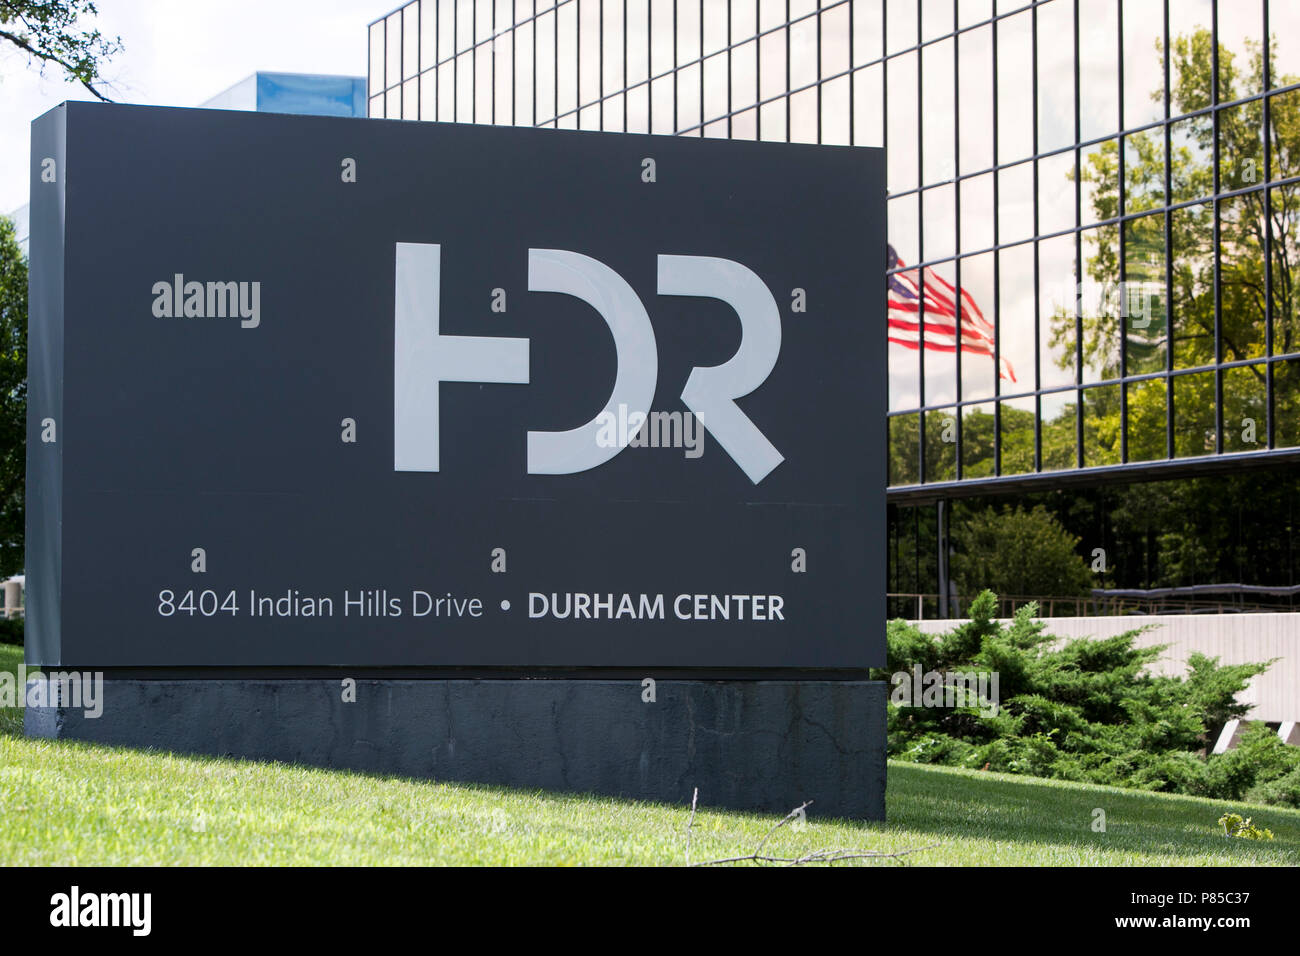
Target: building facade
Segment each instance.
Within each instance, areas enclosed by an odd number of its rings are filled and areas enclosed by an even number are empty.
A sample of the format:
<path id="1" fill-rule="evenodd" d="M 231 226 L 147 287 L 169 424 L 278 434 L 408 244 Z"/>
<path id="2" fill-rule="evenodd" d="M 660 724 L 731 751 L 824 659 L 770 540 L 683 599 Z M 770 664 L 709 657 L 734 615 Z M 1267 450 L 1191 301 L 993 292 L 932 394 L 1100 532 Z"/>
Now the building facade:
<path id="1" fill-rule="evenodd" d="M 890 502 L 918 523 L 913 550 L 928 536 L 941 601 L 946 603 L 946 533 L 941 506 L 923 533 L 912 507 L 976 495 L 1296 467 L 1300 448 L 1300 5 L 1282 0 L 540 0 L 415 0 L 369 25 L 369 116 L 872 146 L 888 151 L 888 302 Z M 1281 583 L 1295 585 L 1294 520 L 1279 517 L 1287 565 Z"/>

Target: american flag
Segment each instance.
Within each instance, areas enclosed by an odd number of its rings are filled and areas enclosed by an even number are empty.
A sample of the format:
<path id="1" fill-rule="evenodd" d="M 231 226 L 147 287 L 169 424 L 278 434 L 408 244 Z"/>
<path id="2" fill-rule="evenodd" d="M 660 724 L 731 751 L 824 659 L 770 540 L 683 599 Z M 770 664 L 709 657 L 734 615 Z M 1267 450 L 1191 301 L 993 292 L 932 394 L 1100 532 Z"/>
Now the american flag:
<path id="1" fill-rule="evenodd" d="M 921 270 L 906 267 L 892 246 L 888 244 L 888 308 L 887 313 L 888 341 L 916 351 L 920 346 L 932 350 L 951 353 L 956 351 L 958 343 L 956 324 L 958 309 L 956 302 L 958 294 L 954 287 L 928 267 Z M 971 296 L 963 289 L 960 294 L 960 345 L 963 353 L 994 357 L 995 327 L 984 316 Z M 1006 358 L 1000 357 L 1000 378 L 1016 381 L 1012 366 Z M 920 301 L 924 301 L 924 334 L 922 338 L 920 308 Z"/>

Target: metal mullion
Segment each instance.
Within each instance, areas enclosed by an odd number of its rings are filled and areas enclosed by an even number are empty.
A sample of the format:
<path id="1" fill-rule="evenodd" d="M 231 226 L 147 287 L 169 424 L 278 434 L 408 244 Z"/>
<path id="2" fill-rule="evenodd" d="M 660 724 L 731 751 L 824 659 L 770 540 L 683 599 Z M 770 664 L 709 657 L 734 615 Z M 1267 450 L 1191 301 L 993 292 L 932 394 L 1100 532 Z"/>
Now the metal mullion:
<path id="1" fill-rule="evenodd" d="M 582 27 L 582 13 L 581 0 L 575 0 L 575 100 L 574 119 L 575 129 L 582 129 L 581 112 L 583 107 L 581 83 L 582 67 L 582 49 L 581 45 Z M 558 46 L 557 48 L 557 61 L 558 59 Z"/>
<path id="2" fill-rule="evenodd" d="M 955 306 L 956 347 L 955 356 L 957 412 L 956 423 L 956 461 L 955 474 L 959 481 L 963 476 L 964 424 L 961 412 L 963 397 L 963 353 L 964 349 L 963 330 L 962 272 L 961 223 L 961 190 L 960 181 L 954 179 L 954 246 L 956 253 L 954 264 L 955 287 L 957 292 Z M 958 118 L 960 114 L 958 40 L 953 36 L 953 111 L 954 123 L 952 148 L 954 157 L 954 174 L 960 170 L 960 147 Z M 952 8 L 954 26 L 958 19 L 958 0 L 953 0 Z"/>
<path id="3" fill-rule="evenodd" d="M 1165 165 L 1164 174 L 1165 195 L 1164 200 L 1165 267 L 1166 349 L 1166 412 L 1165 416 L 1166 444 L 1166 458 L 1172 460 L 1175 456 L 1173 365 L 1174 320 L 1173 311 L 1173 241 L 1171 200 L 1172 196 L 1172 150 L 1170 117 L 1172 112 L 1171 81 L 1169 43 L 1170 39 L 1168 2 L 1163 5 L 1163 57 L 1164 113 L 1165 123 L 1163 128 Z"/>
<path id="4" fill-rule="evenodd" d="M 995 326 L 994 344 L 995 400 L 994 418 L 995 436 L 994 474 L 998 476 L 1002 474 L 1001 414 L 1002 398 L 1000 371 L 1001 363 L 1000 348 L 1002 336 L 1000 251 L 994 251 L 994 306 L 993 310 Z M 998 127 L 999 121 L 998 98 L 998 61 L 997 26 L 996 22 L 991 25 L 991 77 L 993 90 L 992 105 L 992 152 L 994 168 L 998 163 Z M 1000 235 L 1000 217 L 999 212 L 1000 194 L 999 177 L 995 172 L 992 176 L 993 200 L 993 238 L 995 250 L 999 243 Z M 1037 471 L 1040 454 L 1037 420 L 1038 413 L 1037 408 L 1035 412 L 1034 443 L 1035 472 Z M 1034 284 L 1035 314 L 1037 310 L 1037 274 L 1035 270 Z M 1035 328 L 1035 354 L 1037 354 L 1037 332 Z M 1039 388 L 1039 383 L 1035 377 L 1034 389 Z"/>
<path id="5" fill-rule="evenodd" d="M 1082 277 L 1082 236 L 1078 230 L 1082 221 L 1082 202 L 1081 175 L 1082 151 L 1078 144 L 1081 136 L 1079 56 L 1080 52 L 1079 29 L 1079 0 L 1074 0 L 1074 23 L 1073 40 L 1074 62 L 1074 137 L 1076 144 L 1075 169 L 1075 272 L 1076 288 L 1074 297 L 1076 337 L 1075 341 L 1076 387 L 1075 427 L 1076 437 L 1076 468 L 1083 467 L 1083 440 L 1082 415 L 1083 397 L 1082 388 L 1083 366 L 1082 342 L 1083 338 L 1082 306 L 1078 292 Z"/>
<path id="6" fill-rule="evenodd" d="M 491 58 L 491 100 L 490 119 L 491 125 L 497 125 L 496 110 L 496 58 L 497 52 L 495 46 L 497 35 L 496 31 L 495 0 L 488 0 L 491 8 L 491 18 L 490 22 L 491 36 L 489 48 L 489 54 Z"/>
<path id="7" fill-rule="evenodd" d="M 532 17 L 533 27 L 531 32 L 532 36 L 532 60 L 531 64 L 532 78 L 532 103 L 531 124 L 534 128 L 538 127 L 537 91 L 538 83 L 537 44 L 537 0 L 532 0 Z"/>
<path id="8" fill-rule="evenodd" d="M 553 67 L 554 71 L 553 92 L 553 128 L 558 129 L 559 114 L 558 105 L 559 81 L 559 55 L 558 42 L 559 4 L 556 4 L 553 9 L 552 19 L 553 29 Z"/>
<path id="9" fill-rule="evenodd" d="M 849 145 L 857 146 L 856 126 L 855 119 L 856 112 L 855 105 L 855 90 L 856 84 L 854 75 L 855 53 L 854 34 L 854 20 L 855 4 L 850 0 L 848 7 L 849 74 L 848 83 L 849 115 Z"/>
<path id="10" fill-rule="evenodd" d="M 698 73 L 700 138 L 704 138 L 706 119 L 705 86 L 704 80 L 705 72 L 704 54 L 705 48 L 704 40 L 705 36 L 704 27 L 705 21 L 704 0 L 700 0 L 698 23 L 699 27 L 699 56 L 700 60 Z"/>
<path id="11" fill-rule="evenodd" d="M 785 62 L 785 135 L 787 143 L 791 142 L 791 103 L 792 93 L 790 89 L 791 83 L 791 39 L 790 0 L 785 1 L 785 43 L 786 47 Z"/>
<path id="12" fill-rule="evenodd" d="M 726 52 L 727 96 L 727 139 L 733 139 L 733 113 L 734 109 L 732 79 L 733 75 L 732 50 L 733 39 L 732 34 L 732 0 L 727 0 L 726 23 L 726 41 L 727 45 Z"/>
<path id="13" fill-rule="evenodd" d="M 822 116 L 823 74 L 822 51 L 822 11 L 819 4 L 816 10 L 816 33 L 815 37 L 817 93 L 816 98 L 816 143 L 820 145 L 823 141 Z M 851 59 L 849 65 L 851 70 L 852 64 Z"/>
<path id="14" fill-rule="evenodd" d="M 926 329 L 925 306 L 925 284 L 924 269 L 917 267 L 917 274 L 920 293 L 918 304 L 918 324 L 919 394 L 924 404 L 929 399 L 925 371 L 925 339 Z M 925 146 L 922 119 L 923 105 L 920 54 L 917 52 L 916 86 L 915 90 L 917 143 L 916 176 L 918 188 L 923 181 L 923 159 Z M 918 190 L 917 202 L 918 222 L 918 259 L 925 248 L 924 235 L 924 197 Z M 921 462 L 920 481 L 925 484 L 926 472 L 924 430 L 924 412 L 921 416 Z M 918 42 L 921 34 L 921 0 L 916 0 L 916 24 Z M 787 55 L 787 75 L 789 61 Z"/>
<path id="15" fill-rule="evenodd" d="M 654 0 L 646 0 L 646 133 L 654 133 Z"/>
<path id="16" fill-rule="evenodd" d="M 1127 258 L 1126 225 L 1123 218 L 1127 211 L 1126 152 L 1129 140 L 1127 136 L 1118 139 L 1117 161 L 1118 179 L 1118 210 L 1121 220 L 1118 230 L 1118 243 L 1120 290 L 1120 379 L 1126 379 L 1128 370 L 1127 356 L 1128 350 L 1128 310 L 1130 298 L 1127 283 Z M 1124 129 L 1124 0 L 1117 0 L 1117 28 L 1118 120 L 1120 129 Z M 1121 463 L 1128 462 L 1128 421 L 1127 388 L 1120 386 L 1120 441 Z"/>
<path id="17" fill-rule="evenodd" d="M 628 86 L 628 5 L 627 0 L 623 0 L 622 19 L 623 28 L 622 49 L 622 72 L 623 98 L 623 117 L 622 126 L 624 133 L 628 132 L 628 108 L 630 88 Z M 651 0 L 647 0 L 647 7 L 649 7 Z M 647 73 L 650 67 L 647 62 Z M 649 96 L 649 88 L 646 95 Z"/>
<path id="18" fill-rule="evenodd" d="M 1222 305 L 1221 284 L 1222 276 L 1221 223 L 1222 200 L 1219 196 L 1221 185 L 1220 123 L 1221 115 L 1219 108 L 1218 0 L 1211 0 L 1212 35 L 1211 56 L 1212 61 L 1211 106 L 1215 109 L 1212 116 L 1213 136 L 1212 160 L 1213 164 L 1214 217 L 1213 224 L 1214 266 L 1214 352 L 1216 367 L 1222 364 Z M 1215 453 L 1221 454 L 1223 449 L 1222 382 L 1222 369 L 1215 367 Z"/>
<path id="19" fill-rule="evenodd" d="M 1264 239 L 1265 273 L 1265 355 L 1272 358 L 1274 346 L 1273 328 L 1272 225 L 1272 189 L 1268 187 L 1271 176 L 1271 110 L 1272 98 L 1266 95 L 1263 104 L 1264 162 L 1264 204 L 1266 228 Z M 1275 447 L 1274 385 L 1273 364 L 1270 360 L 1265 366 L 1265 384 L 1266 448 L 1271 449 Z M 1263 90 L 1267 95 L 1272 80 L 1271 63 L 1269 4 L 1266 0 L 1263 4 Z"/>
<path id="20" fill-rule="evenodd" d="M 755 90 L 756 137 L 758 141 L 763 141 L 763 112 L 761 104 L 762 96 L 762 53 L 761 32 L 759 18 L 760 12 L 756 3 L 755 10 L 755 57 L 756 67 Z"/>

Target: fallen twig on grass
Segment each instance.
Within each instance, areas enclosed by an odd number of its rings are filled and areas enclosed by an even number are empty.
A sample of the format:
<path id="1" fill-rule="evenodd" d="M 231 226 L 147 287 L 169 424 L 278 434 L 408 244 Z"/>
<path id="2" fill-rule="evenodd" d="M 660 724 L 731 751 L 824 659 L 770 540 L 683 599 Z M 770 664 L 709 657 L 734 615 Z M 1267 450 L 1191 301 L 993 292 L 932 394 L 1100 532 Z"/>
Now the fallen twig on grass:
<path id="1" fill-rule="evenodd" d="M 938 843 L 892 852 L 875 851 L 855 849 L 820 849 L 795 857 L 766 855 L 762 851 L 774 833 L 792 820 L 804 818 L 804 811 L 814 802 L 810 799 L 792 810 L 766 833 L 753 852 L 742 856 L 714 859 L 692 864 L 690 860 L 690 847 L 692 830 L 698 801 L 698 788 L 695 787 L 687 829 L 686 866 L 708 866 L 742 862 L 769 863 L 792 866 L 810 863 L 832 863 L 853 859 L 896 859 L 938 846 Z"/>

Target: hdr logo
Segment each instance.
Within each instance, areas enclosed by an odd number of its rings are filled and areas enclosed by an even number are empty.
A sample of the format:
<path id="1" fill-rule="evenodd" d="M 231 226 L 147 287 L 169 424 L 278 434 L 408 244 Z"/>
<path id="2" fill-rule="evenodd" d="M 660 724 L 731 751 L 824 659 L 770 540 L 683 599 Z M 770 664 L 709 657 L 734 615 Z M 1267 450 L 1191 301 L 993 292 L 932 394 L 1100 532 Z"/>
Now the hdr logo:
<path id="1" fill-rule="evenodd" d="M 395 313 L 394 471 L 437 472 L 440 466 L 439 390 L 443 381 L 524 384 L 529 383 L 529 339 L 446 335 L 440 333 L 440 245 L 397 242 Z M 781 348 L 780 314 L 772 294 L 755 273 L 735 261 L 711 257 L 660 255 L 658 259 L 658 294 L 715 298 L 730 304 L 741 320 L 742 334 L 739 350 L 721 366 L 693 368 L 681 393 L 682 400 L 755 485 L 762 481 L 784 458 L 734 401 L 758 389 L 774 368 Z M 649 414 L 658 378 L 658 356 L 653 326 L 641 299 L 619 274 L 594 258 L 566 250 L 530 249 L 528 255 L 528 291 L 562 293 L 583 300 L 600 314 L 613 336 L 618 361 L 614 386 L 606 404 L 586 423 L 564 432 L 529 431 L 527 437 L 528 474 L 572 474 L 595 468 L 616 456 L 624 446 L 599 440 L 602 424 L 613 414 Z"/>

